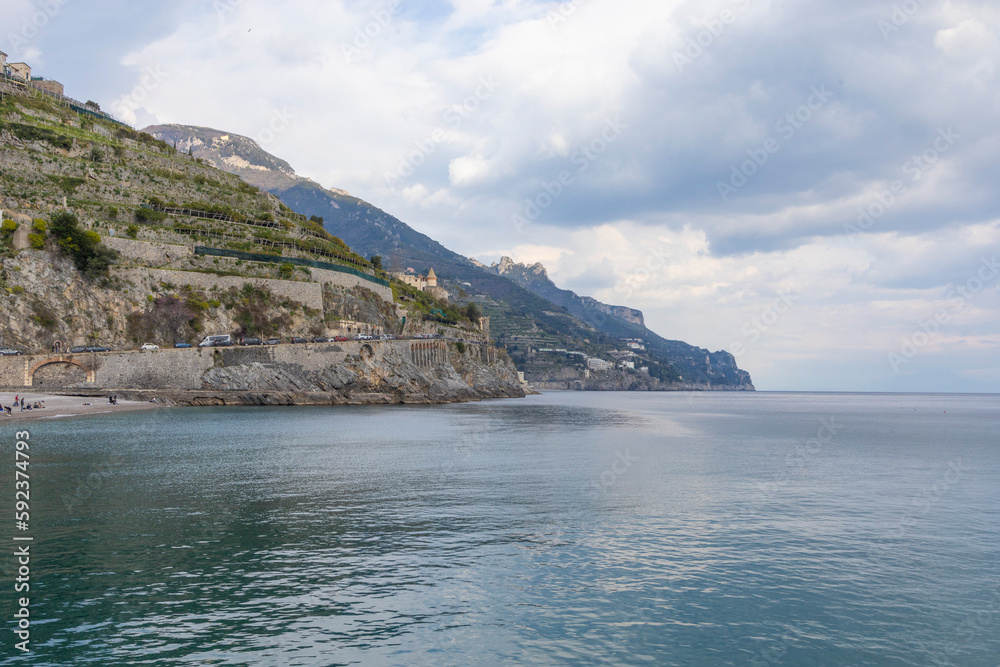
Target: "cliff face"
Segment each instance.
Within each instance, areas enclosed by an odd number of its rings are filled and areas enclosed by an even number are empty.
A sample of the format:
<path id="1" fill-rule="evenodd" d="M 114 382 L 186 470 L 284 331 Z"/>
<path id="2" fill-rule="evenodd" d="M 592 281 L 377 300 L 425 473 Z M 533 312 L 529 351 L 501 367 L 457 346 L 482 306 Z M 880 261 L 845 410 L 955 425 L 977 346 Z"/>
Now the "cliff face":
<path id="1" fill-rule="evenodd" d="M 0 357 L 0 385 L 8 390 L 93 394 L 120 393 L 123 397 L 156 399 L 165 404 L 208 405 L 391 403 L 440 403 L 506 397 L 522 397 L 526 393 L 509 358 L 490 346 L 432 341 L 385 340 L 245 347 L 172 349 L 69 354 L 44 354 Z"/>
<path id="2" fill-rule="evenodd" d="M 490 271 L 507 278 L 538 295 L 543 297 L 575 314 L 574 311 L 591 309 L 645 328 L 643 313 L 638 310 L 623 306 L 605 304 L 591 297 L 582 297 L 571 291 L 559 288 L 548 276 L 545 268 L 540 262 L 529 266 L 515 262 L 509 257 L 502 257 L 500 262 L 489 267 Z"/>
<path id="3" fill-rule="evenodd" d="M 558 288 L 549 278 L 542 264 L 523 266 L 506 258 L 491 268 L 450 250 L 377 207 L 340 190 L 326 189 L 314 182 L 296 175 L 287 163 L 268 154 L 250 139 L 206 128 L 172 125 L 146 128 L 153 136 L 168 142 L 177 141 L 178 149 L 190 148 L 194 156 L 239 176 L 279 197 L 288 206 L 301 214 L 323 216 L 325 228 L 364 256 L 379 255 L 391 266 L 411 266 L 422 272 L 433 267 L 443 282 L 462 283 L 464 292 L 475 297 L 493 319 L 493 333 L 509 350 L 522 370 L 531 371 L 522 353 L 526 347 L 577 347 L 583 341 L 600 341 L 613 346 L 621 339 L 641 339 L 662 364 L 673 367 L 680 378 L 672 388 L 695 386 L 717 389 L 753 389 L 749 374 L 737 367 L 732 356 L 724 352 L 711 353 L 681 341 L 668 340 L 646 328 L 642 311 L 623 306 L 611 305 Z M 533 341 L 522 345 L 517 339 Z"/>
<path id="4" fill-rule="evenodd" d="M 401 345 L 388 347 L 370 358 L 364 354 L 349 355 L 340 361 L 318 369 L 310 369 L 294 363 L 266 364 L 254 362 L 210 369 L 203 376 L 203 390 L 174 391 L 170 397 L 179 404 L 265 404 L 444 403 L 495 398 L 524 397 L 525 391 L 518 379 L 516 370 L 508 358 L 490 359 L 486 348 L 469 347 L 463 354 L 453 350 L 432 367 L 419 367 Z"/>

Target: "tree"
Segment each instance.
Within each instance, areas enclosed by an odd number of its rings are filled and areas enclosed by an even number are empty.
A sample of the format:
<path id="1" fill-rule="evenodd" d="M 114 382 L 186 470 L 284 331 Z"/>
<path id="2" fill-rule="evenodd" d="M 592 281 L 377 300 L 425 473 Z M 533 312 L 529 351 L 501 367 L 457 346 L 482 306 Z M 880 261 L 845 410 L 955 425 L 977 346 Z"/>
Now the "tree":
<path id="1" fill-rule="evenodd" d="M 321 225 L 324 224 L 324 218 L 320 216 L 312 215 L 309 219 L 313 222 L 317 223 Z"/>
<path id="2" fill-rule="evenodd" d="M 95 232 L 81 228 L 78 219 L 74 214 L 65 211 L 57 213 L 53 216 L 50 227 L 50 234 L 56 242 L 60 249 L 73 259 L 75 266 L 89 278 L 106 275 L 111 264 L 118 256 L 117 252 L 102 245 L 100 236 Z"/>
<path id="3" fill-rule="evenodd" d="M 370 264 L 377 270 L 382 270 L 383 268 L 382 257 L 377 255 L 373 255 L 369 260 Z"/>
<path id="4" fill-rule="evenodd" d="M 482 313 L 477 304 L 470 302 L 464 307 L 463 313 L 467 319 L 474 324 L 478 324 L 479 319 L 482 317 Z"/>

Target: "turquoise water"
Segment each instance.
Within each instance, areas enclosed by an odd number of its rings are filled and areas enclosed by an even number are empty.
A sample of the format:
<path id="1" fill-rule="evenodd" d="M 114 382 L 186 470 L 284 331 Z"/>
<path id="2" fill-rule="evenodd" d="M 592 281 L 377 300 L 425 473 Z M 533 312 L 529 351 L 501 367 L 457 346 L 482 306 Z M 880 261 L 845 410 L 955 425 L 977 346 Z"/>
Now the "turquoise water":
<path id="1" fill-rule="evenodd" d="M 184 409 L 32 423 L 32 654 L 16 655 L 12 633 L 1 634 L 3 664 L 186 665 L 1000 665 L 1000 396 L 559 393 L 516 400 L 445 406 Z M 14 427 L 2 426 L 4 466 L 0 538 L 12 544 Z M 15 606 L 8 549 L 0 605 L 8 629 Z"/>

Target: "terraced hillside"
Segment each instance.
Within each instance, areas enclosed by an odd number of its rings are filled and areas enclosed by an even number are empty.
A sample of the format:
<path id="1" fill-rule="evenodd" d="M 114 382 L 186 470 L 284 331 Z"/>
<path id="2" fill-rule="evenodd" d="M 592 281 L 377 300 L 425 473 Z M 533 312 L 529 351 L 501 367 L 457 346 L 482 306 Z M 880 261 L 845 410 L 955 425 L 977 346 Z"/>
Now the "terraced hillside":
<path id="1" fill-rule="evenodd" d="M 386 277 L 315 221 L 295 213 L 272 195 L 144 133 L 102 117 L 80 112 L 46 96 L 8 88 L 0 105 L 0 205 L 4 218 L 0 238 L 0 344 L 30 352 L 90 343 L 128 349 L 140 342 L 170 343 L 199 340 L 206 331 L 260 336 L 323 335 L 340 330 L 384 332 L 400 326 Z"/>
<path id="2" fill-rule="evenodd" d="M 529 377 L 547 377 L 560 360 L 541 359 L 532 352 L 540 348 L 573 349 L 604 358 L 621 348 L 624 339 L 643 339 L 649 352 L 636 360 L 639 368 L 646 366 L 662 381 L 649 383 L 645 377 L 634 378 L 645 388 L 753 389 L 749 374 L 738 368 L 735 359 L 725 351 L 713 352 L 679 341 L 666 339 L 645 327 L 641 312 L 626 307 L 609 305 L 557 288 L 551 281 L 530 279 L 523 271 L 498 272 L 450 250 L 386 212 L 342 190 L 328 189 L 296 174 L 289 163 L 266 152 L 251 139 L 223 131 L 187 125 L 163 125 L 146 128 L 153 135 L 192 152 L 197 156 L 274 194 L 295 211 L 323 218 L 326 229 L 341 237 L 365 256 L 380 255 L 388 266 L 403 267 L 410 266 L 421 272 L 433 267 L 454 300 L 475 302 L 492 319 L 491 330 L 498 343 L 507 347 L 512 357 Z M 562 361 L 569 374 L 587 380 L 587 372 L 574 359 Z"/>

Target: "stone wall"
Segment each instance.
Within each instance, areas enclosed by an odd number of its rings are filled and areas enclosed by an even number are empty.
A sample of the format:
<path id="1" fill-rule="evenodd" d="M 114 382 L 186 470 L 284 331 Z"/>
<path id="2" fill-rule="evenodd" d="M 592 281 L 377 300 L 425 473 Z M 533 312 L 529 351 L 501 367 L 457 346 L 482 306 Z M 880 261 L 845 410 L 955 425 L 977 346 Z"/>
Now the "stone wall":
<path id="1" fill-rule="evenodd" d="M 192 249 L 186 246 L 142 241 L 118 237 L 102 237 L 102 241 L 106 246 L 119 252 L 123 258 L 136 261 L 151 266 L 161 266 L 181 258 L 194 255 Z"/>
<path id="2" fill-rule="evenodd" d="M 142 241 L 118 237 L 102 237 L 103 243 L 119 252 L 123 258 L 146 266 L 157 267 L 194 255 L 192 248 L 182 245 Z M 309 267 L 311 282 L 319 284 L 328 283 L 332 285 L 350 289 L 358 285 L 374 292 L 387 302 L 392 304 L 393 300 L 391 288 L 365 279 L 353 274 Z M 222 277 L 206 273 L 207 281 L 218 282 Z M 198 286 L 204 288 L 211 287 L 205 280 L 199 279 Z M 299 284 L 299 281 L 287 281 L 273 280 L 272 282 Z M 182 283 L 195 285 L 192 281 Z M 178 282 L 175 280 L 166 280 L 165 282 Z M 278 293 L 276 289 L 272 288 L 273 292 Z"/>
<path id="3" fill-rule="evenodd" d="M 393 340 L 247 347 L 166 349 L 162 350 L 0 357 L 0 385 L 6 391 L 99 394 L 115 392 L 139 400 L 155 399 L 172 405 L 277 405 L 306 404 L 437 403 L 525 395 L 512 363 L 476 346 L 458 354 L 458 346 L 438 340 L 411 350 L 411 341 Z"/>
<path id="4" fill-rule="evenodd" d="M 349 289 L 358 286 L 363 287 L 376 293 L 384 300 L 390 304 L 394 301 L 391 288 L 364 279 L 352 274 L 344 273 L 323 269 L 319 269 L 310 267 L 310 271 L 314 280 L 320 283 L 327 283 Z"/>
<path id="5" fill-rule="evenodd" d="M 284 367 L 296 372 L 320 372 L 345 361 L 349 355 L 380 358 L 392 350 L 409 352 L 409 341 L 351 341 L 338 343 L 265 346 L 165 349 L 150 351 L 121 351 L 56 355 L 48 354 L 0 357 L 0 386 L 15 388 L 33 386 L 32 375 L 40 372 L 39 378 L 54 379 L 63 375 L 74 378 L 72 386 L 111 389 L 201 389 L 204 372 L 216 367 L 233 367 L 258 364 L 268 367 Z M 94 383 L 80 383 L 79 372 L 93 371 Z M 65 368 L 68 361 L 78 365 L 71 369 Z M 50 380 L 45 386 L 53 386 Z"/>
<path id="6" fill-rule="evenodd" d="M 199 289 L 210 290 L 214 288 L 225 291 L 232 287 L 239 289 L 247 282 L 259 286 L 265 286 L 277 297 L 298 302 L 314 310 L 323 311 L 322 287 L 319 283 L 235 276 L 222 276 L 199 272 L 135 267 L 133 268 L 118 268 L 111 270 L 114 275 L 125 280 L 150 289 L 163 283 L 169 283 L 177 286 L 186 285 Z"/>
<path id="7" fill-rule="evenodd" d="M 415 341 L 410 344 L 411 356 L 413 363 L 419 367 L 429 368 L 438 365 L 447 361 L 448 355 L 447 344 L 442 341 Z"/>

